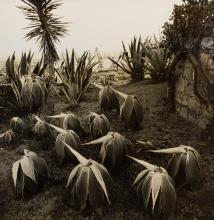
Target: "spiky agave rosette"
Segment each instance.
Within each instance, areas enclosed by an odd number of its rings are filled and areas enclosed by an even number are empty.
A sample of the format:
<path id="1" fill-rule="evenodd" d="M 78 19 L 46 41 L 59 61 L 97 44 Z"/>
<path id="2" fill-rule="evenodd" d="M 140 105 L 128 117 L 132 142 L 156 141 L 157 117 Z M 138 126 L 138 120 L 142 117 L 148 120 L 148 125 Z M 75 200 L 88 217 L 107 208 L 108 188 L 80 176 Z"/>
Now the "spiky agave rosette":
<path id="1" fill-rule="evenodd" d="M 14 163 L 12 169 L 12 176 L 16 193 L 19 197 L 20 195 L 23 197 L 33 194 L 37 191 L 38 187 L 43 184 L 44 180 L 48 178 L 48 168 L 46 163 L 44 159 L 40 157 L 35 153 L 31 151 L 27 150 L 24 150 L 24 156 L 19 160 Z"/>
<path id="2" fill-rule="evenodd" d="M 144 209 L 152 216 L 158 219 L 157 217 L 167 217 L 171 214 L 175 207 L 176 201 L 176 193 L 174 187 L 174 183 L 172 179 L 164 168 L 156 166 L 142 160 L 140 160 L 130 156 L 127 156 L 131 159 L 145 167 L 146 169 L 139 173 L 133 184 L 136 189 L 137 193 L 139 199 L 142 200 Z"/>
<path id="3" fill-rule="evenodd" d="M 12 119 L 11 117 L 10 124 L 10 128 L 14 131 L 18 133 L 22 133 L 23 134 L 25 127 L 26 127 L 24 122 L 21 118 L 17 117 L 13 117 Z"/>
<path id="4" fill-rule="evenodd" d="M 201 158 L 199 153 L 193 148 L 189 146 L 181 145 L 178 147 L 165 149 L 155 150 L 150 150 L 150 152 L 157 153 L 170 154 L 174 154 L 168 163 L 168 167 L 167 169 L 170 175 L 174 180 L 176 184 L 177 187 L 182 187 L 186 185 L 195 185 L 198 181 L 200 177 L 201 162 Z"/>
<path id="5" fill-rule="evenodd" d="M 64 143 L 68 144 L 68 145 L 72 146 L 72 148 L 78 151 L 79 150 L 80 142 L 79 136 L 72 130 L 66 130 L 55 126 L 51 124 L 49 124 L 49 126 L 55 129 L 59 133 L 56 139 L 55 145 L 55 149 L 58 162 L 62 165 L 64 161 L 68 159 L 72 160 L 75 158 L 71 152 L 67 149 Z"/>
<path id="6" fill-rule="evenodd" d="M 50 133 L 50 128 L 48 124 L 43 120 L 40 119 L 37 115 L 33 115 L 33 117 L 36 121 L 36 122 L 33 128 L 33 132 L 39 137 L 44 137 L 49 135 Z"/>
<path id="7" fill-rule="evenodd" d="M 112 88 L 117 94 L 125 100 L 121 106 L 120 109 L 120 117 L 123 122 L 124 122 L 126 127 L 128 128 L 135 129 L 135 130 L 140 128 L 142 124 L 144 116 L 143 111 L 143 106 L 138 97 L 134 95 L 127 95 L 116 90 Z"/>
<path id="8" fill-rule="evenodd" d="M 119 113 L 120 108 L 119 103 L 119 101 L 116 95 L 115 91 L 113 91 L 109 85 L 104 86 L 104 87 L 95 83 L 92 83 L 92 85 L 93 85 L 99 89 L 100 89 L 99 94 L 99 103 L 100 109 L 104 112 L 108 112 L 113 110 L 117 110 Z"/>
<path id="9" fill-rule="evenodd" d="M 44 106 L 47 96 L 47 90 L 44 83 L 40 77 L 35 75 L 24 75 L 21 80 L 22 84 L 22 88 L 20 96 L 20 101 L 23 108 L 27 111 L 34 112 L 38 112 L 41 107 L 45 107 Z"/>
<path id="10" fill-rule="evenodd" d="M 10 130 L 5 131 L 4 133 L 0 134 L 0 139 L 1 139 L 5 142 L 3 143 L 10 144 L 14 142 L 16 137 L 15 136 L 15 132 L 14 134 L 13 130 L 10 129 Z"/>
<path id="11" fill-rule="evenodd" d="M 96 140 L 83 144 L 84 146 L 102 144 L 100 152 L 100 156 L 102 163 L 103 164 L 109 169 L 113 171 L 116 171 L 124 162 L 126 158 L 126 154 L 131 152 L 131 143 L 124 137 L 120 134 L 116 132 L 109 132 L 104 136 Z"/>
<path id="12" fill-rule="evenodd" d="M 70 193 L 71 197 L 70 197 L 72 205 L 76 207 L 85 214 L 91 214 L 95 212 L 100 215 L 100 209 L 104 208 L 108 203 L 110 206 L 110 202 L 108 192 L 110 188 L 111 178 L 106 168 L 102 165 L 93 160 L 85 158 L 71 147 L 62 141 L 73 155 L 76 157 L 80 164 L 75 167 L 70 174 L 68 180 L 66 188 Z"/>
<path id="13" fill-rule="evenodd" d="M 52 116 L 45 116 L 48 118 L 56 119 L 60 119 L 61 121 L 61 126 L 64 128 L 62 129 L 68 130 L 72 130 L 79 134 L 84 134 L 84 131 L 82 127 L 81 128 L 81 124 L 79 118 L 74 114 L 70 112 L 68 113 L 62 113 L 58 115 Z"/>
<path id="14" fill-rule="evenodd" d="M 105 135 L 109 132 L 110 128 L 109 122 L 107 118 L 104 114 L 99 115 L 95 113 L 91 113 L 89 116 L 90 131 L 91 135 L 93 138 L 97 138 L 101 137 Z"/>

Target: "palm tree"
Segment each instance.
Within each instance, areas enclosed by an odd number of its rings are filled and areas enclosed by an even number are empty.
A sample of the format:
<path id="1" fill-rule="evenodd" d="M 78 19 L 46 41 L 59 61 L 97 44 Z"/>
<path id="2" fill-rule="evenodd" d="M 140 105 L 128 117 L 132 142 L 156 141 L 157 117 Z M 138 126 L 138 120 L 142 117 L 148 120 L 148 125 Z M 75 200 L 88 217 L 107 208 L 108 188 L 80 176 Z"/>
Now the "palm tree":
<path id="1" fill-rule="evenodd" d="M 51 65 L 52 64 L 59 59 L 59 57 L 56 48 L 56 44 L 60 42 L 60 38 L 64 36 L 67 32 L 67 23 L 61 21 L 61 17 L 56 17 L 53 11 L 62 5 L 61 0 L 21 0 L 24 4 L 17 8 L 21 9 L 26 19 L 30 21 L 30 25 L 25 28 L 31 30 L 24 36 L 28 40 L 35 39 L 39 44 L 39 48 L 42 52 L 43 56 L 43 62 Z"/>

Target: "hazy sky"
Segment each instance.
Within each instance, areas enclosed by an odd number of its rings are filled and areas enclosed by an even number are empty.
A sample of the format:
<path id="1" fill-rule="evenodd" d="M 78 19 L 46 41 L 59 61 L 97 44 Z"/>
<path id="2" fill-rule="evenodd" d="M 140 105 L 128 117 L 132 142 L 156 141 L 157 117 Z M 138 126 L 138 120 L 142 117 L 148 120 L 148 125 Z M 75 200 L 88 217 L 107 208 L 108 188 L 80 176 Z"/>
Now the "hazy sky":
<path id="1" fill-rule="evenodd" d="M 70 49 L 75 48 L 76 52 L 81 52 L 84 50 L 89 50 L 94 51 L 97 46 L 101 52 L 110 53 L 118 53 L 121 49 L 121 40 L 128 42 L 134 35 L 146 37 L 148 35 L 159 34 L 161 27 L 165 21 L 167 21 L 173 8 L 173 4 L 180 4 L 182 0 L 63 0 L 64 3 L 58 11 L 57 9 L 57 14 L 64 17 L 64 21 L 71 22 L 70 27 L 69 35 L 64 38 L 59 48 L 60 53 L 66 48 Z M 22 1 L 18 0 L 0 0 L 1 6 L 0 20 L 1 24 L 0 39 L 0 58 L 4 58 L 10 55 L 15 50 L 17 55 L 30 48 L 38 54 L 38 49 L 33 41 L 27 43 L 24 37 L 26 30 L 22 29 L 28 24 L 25 20 L 19 9 L 16 6 Z"/>

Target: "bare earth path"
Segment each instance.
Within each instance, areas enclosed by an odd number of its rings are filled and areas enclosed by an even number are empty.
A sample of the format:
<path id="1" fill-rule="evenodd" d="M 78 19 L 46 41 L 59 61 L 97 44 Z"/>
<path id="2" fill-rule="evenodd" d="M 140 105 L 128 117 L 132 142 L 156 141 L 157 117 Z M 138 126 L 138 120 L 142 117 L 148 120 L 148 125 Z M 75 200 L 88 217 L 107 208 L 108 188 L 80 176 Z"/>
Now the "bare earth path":
<path id="1" fill-rule="evenodd" d="M 60 219 L 83 219 L 80 215 L 69 207 L 64 190 L 69 173 L 74 165 L 70 164 L 60 168 L 55 161 L 54 152 L 53 153 L 54 140 L 49 140 L 39 141 L 35 139 L 24 139 L 11 146 L 0 145 L 0 219 L 5 220 L 41 220 L 45 219 L 49 220 Z M 120 90 L 130 94 L 136 93 L 144 103 L 145 118 L 144 127 L 140 131 L 134 132 L 124 130 L 122 124 L 119 119 L 118 115 L 112 114 L 108 116 L 112 126 L 112 130 L 120 132 L 132 141 L 134 145 L 135 156 L 165 167 L 169 158 L 161 156 L 152 156 L 145 152 L 146 149 L 137 144 L 135 140 L 151 141 L 156 148 L 174 147 L 180 144 L 190 145 L 196 148 L 201 154 L 203 167 L 201 179 L 197 187 L 193 189 L 183 189 L 177 192 L 177 205 L 174 214 L 170 219 L 181 220 L 214 220 L 214 146 L 209 145 L 207 141 L 202 140 L 199 130 L 192 124 L 180 118 L 174 114 L 170 114 L 165 106 L 166 101 L 165 98 L 166 89 L 164 84 L 154 84 L 144 85 L 140 82 L 118 87 Z M 45 158 L 54 175 L 38 194 L 28 200 L 19 200 L 15 198 L 12 188 L 11 173 L 12 164 L 15 160 L 19 159 L 23 148 L 29 148 Z M 142 210 L 135 193 L 131 187 L 131 185 L 137 174 L 142 169 L 138 165 L 131 163 L 130 167 L 124 166 L 120 173 L 112 176 L 114 181 L 113 188 L 112 206 L 107 210 L 104 219 L 125 219 L 136 220 L 145 219 Z M 90 88 L 86 97 L 77 109 L 73 110 L 84 120 L 90 111 L 98 111 L 98 89 Z M 99 154 L 99 149 L 91 149 L 83 149 L 83 154 L 96 159 Z M 9 124 L 5 122 L 0 125 L 0 132 Z M 55 105 L 55 111 L 59 111 L 62 102 Z M 84 137 L 81 142 L 86 142 L 91 137 Z M 59 102 L 55 99 L 54 103 Z"/>

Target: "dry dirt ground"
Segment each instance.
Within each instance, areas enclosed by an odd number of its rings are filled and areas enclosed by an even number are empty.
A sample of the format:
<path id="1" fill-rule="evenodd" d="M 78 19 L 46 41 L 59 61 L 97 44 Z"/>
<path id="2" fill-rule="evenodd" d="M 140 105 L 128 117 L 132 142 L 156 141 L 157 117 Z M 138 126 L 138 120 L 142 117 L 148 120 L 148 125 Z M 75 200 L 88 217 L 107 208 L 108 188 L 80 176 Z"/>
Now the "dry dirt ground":
<path id="1" fill-rule="evenodd" d="M 0 219 L 5 220 L 36 220 L 85 219 L 76 211 L 72 210 L 69 206 L 65 192 L 65 187 L 68 176 L 75 164 L 68 164 L 62 167 L 55 162 L 54 143 L 54 139 L 38 140 L 32 137 L 26 137 L 19 140 L 14 144 L 10 146 L 1 143 L 0 147 Z M 177 204 L 174 212 L 170 219 L 177 220 L 214 220 L 214 147 L 209 144 L 207 140 L 203 140 L 201 136 L 201 131 L 192 124 L 182 119 L 175 114 L 169 113 L 166 103 L 166 88 L 164 83 L 154 84 L 146 84 L 141 82 L 124 85 L 120 85 L 118 89 L 129 94 L 138 94 L 144 105 L 145 119 L 141 130 L 135 132 L 125 130 L 117 114 L 112 113 L 108 115 L 111 125 L 112 130 L 120 132 L 133 142 L 134 147 L 135 157 L 144 159 L 150 162 L 166 167 L 169 158 L 165 156 L 154 156 L 145 152 L 147 149 L 136 143 L 136 140 L 151 141 L 156 148 L 176 147 L 180 144 L 190 145 L 196 148 L 200 152 L 202 159 L 202 173 L 197 186 L 192 189 L 182 189 L 177 191 Z M 25 147 L 36 152 L 46 160 L 51 171 L 49 180 L 45 186 L 34 196 L 25 200 L 17 199 L 14 195 L 11 178 L 11 172 L 12 164 L 21 157 L 22 151 Z M 136 220 L 145 219 L 140 202 L 138 200 L 135 192 L 131 186 L 138 172 L 142 170 L 141 166 L 130 162 L 130 166 L 123 166 L 118 174 L 113 175 L 112 203 L 111 207 L 106 208 L 104 219 L 108 220 L 118 219 L 116 220 L 125 219 Z M 82 120 L 83 126 L 87 129 L 87 121 L 86 116 L 91 111 L 99 112 L 98 103 L 98 90 L 94 88 L 90 88 L 85 98 L 74 111 Z M 49 105 L 49 115 L 63 110 L 63 104 L 56 99 L 52 98 Z M 99 154 L 99 149 L 91 147 L 88 149 L 82 149 L 82 153 L 86 156 L 97 159 Z M 0 123 L 0 132 L 4 130 L 9 124 L 7 120 Z M 81 137 L 82 142 L 88 141 L 90 137 Z"/>

